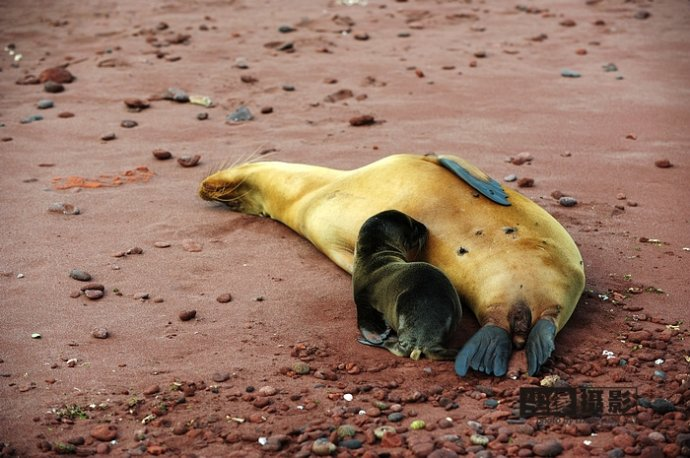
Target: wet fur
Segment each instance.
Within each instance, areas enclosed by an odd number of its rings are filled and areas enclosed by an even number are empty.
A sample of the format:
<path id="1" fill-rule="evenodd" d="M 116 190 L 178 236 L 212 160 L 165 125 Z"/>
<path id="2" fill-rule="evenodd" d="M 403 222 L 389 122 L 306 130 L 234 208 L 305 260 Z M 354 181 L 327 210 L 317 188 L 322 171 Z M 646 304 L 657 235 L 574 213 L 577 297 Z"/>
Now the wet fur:
<path id="1" fill-rule="evenodd" d="M 377 214 L 366 221 L 360 230 L 356 248 L 353 275 L 353 286 L 359 327 L 363 337 L 359 342 L 386 348 L 397 356 L 419 359 L 423 355 L 431 359 L 452 359 L 458 351 L 447 348 L 447 342 L 461 316 L 460 300 L 452 284 L 440 270 L 425 262 L 409 262 L 410 252 L 414 258 L 423 248 L 427 239 L 427 230 L 424 225 L 402 213 L 392 210 Z M 397 338 L 390 334 L 391 329 L 397 334 Z"/>

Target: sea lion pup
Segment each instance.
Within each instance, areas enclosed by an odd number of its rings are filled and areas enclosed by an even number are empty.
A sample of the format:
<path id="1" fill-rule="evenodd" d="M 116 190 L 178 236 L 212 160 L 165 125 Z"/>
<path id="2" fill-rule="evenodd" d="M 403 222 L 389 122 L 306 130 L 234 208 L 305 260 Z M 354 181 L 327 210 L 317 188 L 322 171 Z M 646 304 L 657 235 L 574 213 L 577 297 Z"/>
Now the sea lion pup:
<path id="1" fill-rule="evenodd" d="M 427 239 L 427 229 L 423 224 L 396 210 L 388 210 L 373 216 L 365 222 L 359 232 L 354 258 L 353 277 L 354 298 L 357 308 L 357 321 L 362 337 L 358 340 L 364 344 L 383 347 L 396 355 L 417 360 L 423 355 L 430 359 L 451 359 L 458 353 L 446 347 L 449 338 L 461 316 L 462 310 L 457 292 L 446 276 L 437 268 L 425 262 L 408 262 L 408 257 L 415 257 L 422 251 Z M 391 330 L 397 334 L 397 338 L 390 335 Z"/>
<path id="2" fill-rule="evenodd" d="M 356 240 L 362 224 L 372 215 L 394 208 L 425 224 L 429 230 L 427 243 L 420 259 L 441 269 L 459 293 L 461 301 L 471 309 L 482 327 L 462 348 L 456 357 L 455 370 L 462 377 L 471 369 L 499 376 L 506 374 L 513 348 L 526 348 L 529 374 L 535 374 L 553 351 L 555 335 L 568 321 L 584 288 L 584 266 L 579 250 L 566 230 L 550 215 L 530 199 L 511 189 L 502 187 L 476 167 L 455 156 L 392 155 L 357 169 L 344 171 L 310 165 L 279 162 L 247 163 L 215 173 L 201 182 L 199 193 L 202 198 L 225 203 L 232 210 L 255 215 L 267 216 L 282 222 L 310 241 L 322 252 L 347 272 L 352 273 Z"/>

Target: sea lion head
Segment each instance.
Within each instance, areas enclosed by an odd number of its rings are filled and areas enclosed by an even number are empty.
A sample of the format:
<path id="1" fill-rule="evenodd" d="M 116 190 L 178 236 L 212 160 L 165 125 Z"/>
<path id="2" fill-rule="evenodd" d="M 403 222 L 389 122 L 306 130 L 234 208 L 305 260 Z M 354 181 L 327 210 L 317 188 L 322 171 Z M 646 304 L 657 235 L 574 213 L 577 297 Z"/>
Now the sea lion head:
<path id="1" fill-rule="evenodd" d="M 406 253 L 408 259 L 413 259 L 417 257 L 426 243 L 428 231 L 425 225 L 405 214 L 396 210 L 386 210 L 368 219 L 361 228 L 360 235 L 360 241 L 366 240 L 371 242 L 371 245 L 375 245 L 381 250 L 393 248 Z"/>
<path id="2" fill-rule="evenodd" d="M 449 360 L 455 357 L 457 350 L 449 349 L 446 345 L 450 332 L 455 328 L 456 323 L 453 316 L 446 316 L 448 317 L 429 320 L 427 316 L 426 320 L 421 320 L 417 323 L 408 323 L 404 316 L 401 319 L 397 345 L 403 356 L 408 356 L 414 360 L 418 360 L 423 356 L 429 359 L 436 360 Z"/>

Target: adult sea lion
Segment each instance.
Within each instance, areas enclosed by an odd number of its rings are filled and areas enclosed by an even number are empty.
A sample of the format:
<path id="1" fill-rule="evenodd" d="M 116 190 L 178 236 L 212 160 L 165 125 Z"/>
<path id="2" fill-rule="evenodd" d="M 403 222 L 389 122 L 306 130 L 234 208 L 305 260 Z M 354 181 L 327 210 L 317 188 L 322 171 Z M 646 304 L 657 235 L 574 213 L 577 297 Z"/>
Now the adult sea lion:
<path id="1" fill-rule="evenodd" d="M 529 374 L 535 374 L 553 351 L 555 335 L 568 321 L 584 288 L 584 268 L 581 256 L 573 240 L 563 227 L 541 207 L 512 189 L 500 190 L 509 205 L 498 204 L 475 190 L 485 183 L 495 185 L 494 181 L 476 167 L 454 156 L 393 155 L 352 171 L 344 171 L 311 165 L 276 162 L 247 163 L 212 174 L 201 182 L 199 193 L 202 198 L 225 203 L 232 210 L 269 217 L 282 222 L 313 243 L 316 247 L 347 272 L 353 272 L 353 254 L 360 227 L 369 217 L 387 209 L 394 208 L 425 224 L 429 231 L 428 241 L 419 258 L 441 269 L 456 288 L 462 301 L 470 307 L 482 327 L 464 346 L 456 357 L 456 373 L 465 376 L 469 368 L 500 376 L 506 373 L 513 345 L 518 349 L 526 346 Z M 449 164 L 454 164 L 472 177 L 475 182 L 473 186 L 460 179 Z"/>
<path id="2" fill-rule="evenodd" d="M 362 337 L 359 341 L 365 344 L 387 348 L 393 354 L 417 360 L 423 355 L 431 359 L 452 359 L 458 352 L 447 348 L 449 338 L 463 312 L 457 292 L 446 276 L 437 268 L 426 262 L 408 262 L 408 258 L 415 257 L 423 248 L 427 239 L 427 229 L 423 224 L 396 210 L 388 210 L 369 217 L 360 230 L 356 245 L 353 270 L 353 284 L 354 298 L 357 308 L 357 320 Z M 397 337 L 389 335 L 395 330 Z"/>

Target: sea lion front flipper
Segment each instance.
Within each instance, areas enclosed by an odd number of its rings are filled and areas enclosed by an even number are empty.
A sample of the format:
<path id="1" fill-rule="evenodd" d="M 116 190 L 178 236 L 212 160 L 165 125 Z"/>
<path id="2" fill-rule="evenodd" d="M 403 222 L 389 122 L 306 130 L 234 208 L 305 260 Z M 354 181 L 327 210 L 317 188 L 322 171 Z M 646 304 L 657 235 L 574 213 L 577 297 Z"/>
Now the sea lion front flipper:
<path id="1" fill-rule="evenodd" d="M 460 178 L 480 193 L 494 202 L 504 206 L 509 206 L 512 204 L 507 200 L 508 196 L 505 192 L 500 183 L 480 171 L 474 167 L 469 165 L 465 166 L 447 157 L 438 157 L 438 163 Z"/>
<path id="2" fill-rule="evenodd" d="M 390 338 L 391 329 L 389 327 L 384 331 L 380 333 L 375 332 L 360 326 L 360 331 L 362 336 L 358 338 L 359 342 L 366 345 L 382 347 Z"/>
<path id="3" fill-rule="evenodd" d="M 529 334 L 526 345 L 526 350 L 528 362 L 528 372 L 530 376 L 534 376 L 539 370 L 542 364 L 548 359 L 555 348 L 554 340 L 556 333 L 556 325 L 551 321 L 547 319 L 540 319 L 535 324 Z"/>
<path id="4" fill-rule="evenodd" d="M 485 325 L 468 340 L 457 355 L 455 361 L 455 369 L 457 374 L 461 376 L 465 376 L 470 368 L 491 375 L 502 376 L 506 374 L 512 348 L 512 345 L 510 337 L 507 331 L 495 325 Z"/>

